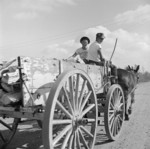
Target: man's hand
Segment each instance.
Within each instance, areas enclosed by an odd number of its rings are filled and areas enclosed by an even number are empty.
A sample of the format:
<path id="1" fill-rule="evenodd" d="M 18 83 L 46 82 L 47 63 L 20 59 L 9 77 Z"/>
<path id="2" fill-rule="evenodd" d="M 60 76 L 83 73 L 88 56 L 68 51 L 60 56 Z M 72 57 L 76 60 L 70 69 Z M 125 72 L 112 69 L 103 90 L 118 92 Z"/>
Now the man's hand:
<path id="1" fill-rule="evenodd" d="M 111 67 L 112 66 L 112 62 L 110 61 L 108 61 L 104 59 L 104 61 L 103 61 L 107 67 Z"/>
<path id="2" fill-rule="evenodd" d="M 103 62 L 107 61 L 103 58 L 100 60 Z"/>
<path id="3" fill-rule="evenodd" d="M 112 62 L 110 61 L 108 61 L 109 66 L 113 65 L 112 64 Z"/>
<path id="4" fill-rule="evenodd" d="M 116 66 L 112 64 L 112 61 L 108 61 L 108 66 L 112 68 Z"/>

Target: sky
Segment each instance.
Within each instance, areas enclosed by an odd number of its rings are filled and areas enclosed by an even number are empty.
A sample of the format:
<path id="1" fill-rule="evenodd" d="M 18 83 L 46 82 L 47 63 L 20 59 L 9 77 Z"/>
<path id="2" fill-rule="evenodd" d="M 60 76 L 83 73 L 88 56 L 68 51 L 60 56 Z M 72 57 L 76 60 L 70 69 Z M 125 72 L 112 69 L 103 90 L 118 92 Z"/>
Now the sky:
<path id="1" fill-rule="evenodd" d="M 122 68 L 128 65 L 134 66 L 135 65 L 140 65 L 141 71 L 150 71 L 150 1 L 148 0 L 0 0 L 0 60 L 9 60 L 17 57 L 18 56 L 45 57 L 62 59 L 66 59 L 74 53 L 77 48 L 81 47 L 80 40 L 81 36 L 86 36 L 90 38 L 91 43 L 95 41 L 95 34 L 102 31 L 106 37 L 102 44 L 102 52 L 105 58 L 109 60 L 113 51 L 116 39 L 117 41 L 115 52 L 112 58 L 112 63 Z"/>

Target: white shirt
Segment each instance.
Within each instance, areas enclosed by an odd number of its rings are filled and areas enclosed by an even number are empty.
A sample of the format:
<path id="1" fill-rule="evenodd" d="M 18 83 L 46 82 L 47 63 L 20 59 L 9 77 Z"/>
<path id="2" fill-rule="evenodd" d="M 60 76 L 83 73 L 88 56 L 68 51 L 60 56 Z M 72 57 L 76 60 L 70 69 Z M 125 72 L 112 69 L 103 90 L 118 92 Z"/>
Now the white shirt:
<path id="1" fill-rule="evenodd" d="M 99 58 L 98 50 L 101 51 L 101 44 L 100 44 L 96 41 L 94 42 L 90 45 L 88 52 L 88 55 L 87 59 L 90 60 L 98 62 L 100 61 L 100 56 Z"/>
<path id="2" fill-rule="evenodd" d="M 78 49 L 74 52 L 77 53 L 80 57 L 82 59 L 87 59 L 88 54 L 88 50 L 86 50 L 82 49 L 82 47 Z"/>

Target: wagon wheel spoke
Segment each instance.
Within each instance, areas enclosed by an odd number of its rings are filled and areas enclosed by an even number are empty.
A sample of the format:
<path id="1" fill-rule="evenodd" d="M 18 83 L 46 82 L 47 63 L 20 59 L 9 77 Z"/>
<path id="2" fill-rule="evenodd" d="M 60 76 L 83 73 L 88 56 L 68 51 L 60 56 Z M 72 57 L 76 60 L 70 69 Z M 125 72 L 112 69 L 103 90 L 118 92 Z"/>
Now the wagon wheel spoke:
<path id="1" fill-rule="evenodd" d="M 115 104 L 115 98 L 116 100 L 115 92 L 113 92 L 112 98 L 112 102 L 114 106 Z"/>
<path id="2" fill-rule="evenodd" d="M 118 118 L 116 118 L 116 134 L 118 134 L 120 127 L 119 128 Z"/>
<path id="3" fill-rule="evenodd" d="M 80 112 L 81 112 L 87 103 L 90 95 L 91 95 L 91 91 L 89 91 L 84 100 L 82 104 L 81 105 Z"/>
<path id="4" fill-rule="evenodd" d="M 70 125 L 66 126 L 54 139 L 53 142 L 53 146 L 57 145 L 55 144 L 58 143 L 59 140 L 63 138 L 66 133 L 68 133 L 68 131 L 71 131 L 72 127 L 72 125 Z"/>
<path id="5" fill-rule="evenodd" d="M 112 126 L 112 130 L 111 128 L 113 136 L 115 136 L 115 118 L 114 118 Z"/>
<path id="6" fill-rule="evenodd" d="M 115 120 L 114 116 L 113 116 L 110 121 L 110 128 L 112 129 L 114 122 L 114 118 Z"/>
<path id="7" fill-rule="evenodd" d="M 63 85 L 62 89 L 64 92 L 65 98 L 66 96 L 66 102 L 67 100 L 69 110 L 71 113 L 72 115 L 74 113 L 73 108 L 69 99 L 69 97 L 66 89 Z"/>
<path id="8" fill-rule="evenodd" d="M 116 99 L 118 100 L 120 96 L 120 90 L 118 89 L 116 89 Z"/>
<path id="9" fill-rule="evenodd" d="M 83 99 L 85 88 L 87 84 L 87 80 L 84 80 L 83 84 L 82 85 L 81 91 L 79 99 L 79 109 L 81 109 L 81 105 L 83 101 Z"/>
<path id="10" fill-rule="evenodd" d="M 86 149 L 89 149 L 88 144 L 85 139 L 83 134 L 81 130 L 79 128 L 79 133 L 81 140 L 83 144 Z"/>
<path id="11" fill-rule="evenodd" d="M 118 106 L 117 104 L 119 114 L 118 112 L 119 116 L 120 114 L 123 115 L 124 113 L 124 107 L 123 96 L 120 96 Z"/>
<path id="12" fill-rule="evenodd" d="M 61 149 L 65 149 L 67 146 L 67 144 L 71 135 L 72 131 L 73 130 L 69 130 L 63 142 Z"/>
<path id="13" fill-rule="evenodd" d="M 0 136 L 3 142 L 5 142 L 6 141 L 1 132 L 0 131 Z"/>
<path id="14" fill-rule="evenodd" d="M 71 149 L 73 145 L 73 137 L 75 136 L 71 135 L 68 146 L 69 149 Z"/>
<path id="15" fill-rule="evenodd" d="M 125 105 L 122 103 L 121 102 L 118 106 L 118 108 L 120 111 L 124 109 L 122 107 Z"/>
<path id="16" fill-rule="evenodd" d="M 119 102 L 119 98 L 120 94 L 118 89 L 117 88 L 114 92 L 115 96 L 114 95 L 115 99 L 113 100 L 115 100 L 115 104 L 118 104 Z"/>
<path id="17" fill-rule="evenodd" d="M 118 119 L 122 122 L 123 122 L 123 118 L 119 115 L 118 114 Z"/>
<path id="18" fill-rule="evenodd" d="M 66 119 L 62 120 L 57 119 L 53 120 L 53 125 L 58 125 L 67 124 L 71 124 L 72 122 L 72 120 Z"/>
<path id="19" fill-rule="evenodd" d="M 119 118 L 117 116 L 117 127 L 119 131 L 121 127 L 121 126 Z"/>
<path id="20" fill-rule="evenodd" d="M 8 124 L 4 123 L 1 119 L 0 122 L 0 123 L 11 131 L 13 130 L 12 127 L 11 128 Z"/>
<path id="21" fill-rule="evenodd" d="M 95 104 L 93 104 L 89 105 L 83 112 L 82 110 L 81 117 L 82 117 L 86 115 L 90 110 L 91 112 L 91 108 L 92 110 L 95 106 Z"/>
<path id="22" fill-rule="evenodd" d="M 113 131 L 114 137 L 117 133 L 117 127 L 116 123 L 116 119 L 115 117 L 114 124 L 114 133 Z"/>
<path id="23" fill-rule="evenodd" d="M 121 103 L 123 98 L 120 91 L 118 91 L 117 102 L 118 104 Z"/>
<path id="24" fill-rule="evenodd" d="M 114 105 L 111 100 L 110 104 L 110 108 L 114 109 Z"/>
<path id="25" fill-rule="evenodd" d="M 81 149 L 81 145 L 79 133 L 79 132 L 78 128 L 76 132 L 77 138 L 77 148 L 80 149 Z"/>
<path id="26" fill-rule="evenodd" d="M 80 125 L 81 130 L 85 132 L 89 137 L 93 138 L 93 134 L 88 131 L 85 127 L 81 126 Z"/>
<path id="27" fill-rule="evenodd" d="M 121 90 L 119 93 L 119 102 L 122 103 L 123 103 L 124 98 L 122 92 L 121 94 Z"/>
<path id="28" fill-rule="evenodd" d="M 69 89 L 70 93 L 70 99 L 73 105 L 74 112 L 75 110 L 75 106 L 74 93 L 74 87 L 73 76 L 70 76 L 69 79 L 69 87 L 70 91 Z"/>
<path id="29" fill-rule="evenodd" d="M 81 75 L 77 74 L 76 83 L 75 96 L 75 106 L 77 111 L 79 108 L 79 101 L 78 97 L 79 93 L 79 86 L 80 76 Z"/>
<path id="30" fill-rule="evenodd" d="M 9 126 L 9 125 L 5 123 L 1 120 L 0 119 L 0 123 L 4 126 L 6 126 L 4 127 L 8 129 L 8 131 L 12 132 L 13 130 L 13 128 Z M 5 135 L 0 132 L 0 136 L 3 142 L 5 143 L 7 140 L 8 139 L 3 136 Z"/>
<path id="31" fill-rule="evenodd" d="M 114 91 L 115 95 L 116 100 L 118 100 L 121 94 L 119 88 L 116 88 L 115 93 Z"/>
<path id="32" fill-rule="evenodd" d="M 57 99 L 57 104 L 61 110 L 65 113 L 68 118 L 72 118 L 72 116 L 65 108 Z"/>
<path id="33" fill-rule="evenodd" d="M 115 135 L 117 135 L 119 131 L 118 124 L 118 119 L 116 117 L 115 125 L 116 123 L 115 128 Z"/>
<path id="34" fill-rule="evenodd" d="M 115 110 L 113 109 L 109 109 L 109 114 L 113 114 Z"/>
<path id="35" fill-rule="evenodd" d="M 74 141 L 73 145 L 73 149 L 76 149 L 77 147 L 77 141 L 76 130 L 74 133 L 74 139 L 73 143 Z"/>
<path id="36" fill-rule="evenodd" d="M 2 131 L 4 130 L 1 131 L 0 129 L 0 137 L 3 143 L 3 148 L 5 146 L 6 147 L 10 142 L 15 134 L 15 133 L 17 129 L 18 124 L 20 119 L 16 118 L 13 118 L 10 124 L 10 121 L 8 124 L 7 120 L 8 121 L 6 117 L 5 119 L 1 120 L 0 119 L 0 124 L 3 124 L 1 125 L 3 126 L 0 125 L 0 128 L 3 127 L 7 130 Z M 10 117 L 9 119 L 11 120 Z"/>
<path id="37" fill-rule="evenodd" d="M 113 135 L 114 137 L 114 132 L 115 122 L 115 118 L 113 118 L 111 122 L 110 128 L 111 126 L 111 132 Z"/>
<path id="38" fill-rule="evenodd" d="M 110 113 L 109 120 L 109 121 L 113 120 L 111 119 L 114 118 L 114 113 L 112 113 L 111 115 Z"/>
<path id="39" fill-rule="evenodd" d="M 118 99 L 121 95 L 121 93 L 119 89 L 117 89 L 118 93 Z"/>

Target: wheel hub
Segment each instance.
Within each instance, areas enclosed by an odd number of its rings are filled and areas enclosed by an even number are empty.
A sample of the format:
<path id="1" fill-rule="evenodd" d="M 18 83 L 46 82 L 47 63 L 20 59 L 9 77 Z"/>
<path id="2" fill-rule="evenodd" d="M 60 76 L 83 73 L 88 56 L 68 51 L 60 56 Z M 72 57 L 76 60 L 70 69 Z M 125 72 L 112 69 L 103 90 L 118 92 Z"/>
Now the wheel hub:
<path id="1" fill-rule="evenodd" d="M 80 115 L 78 115 L 74 116 L 74 118 L 72 120 L 72 125 L 76 130 L 78 126 L 79 127 L 81 125 L 85 125 L 89 122 L 88 121 L 85 117 L 85 119 L 80 117 Z"/>
<path id="2" fill-rule="evenodd" d="M 115 106 L 114 110 L 114 114 L 116 117 L 119 113 L 120 115 L 120 108 L 117 106 Z"/>

